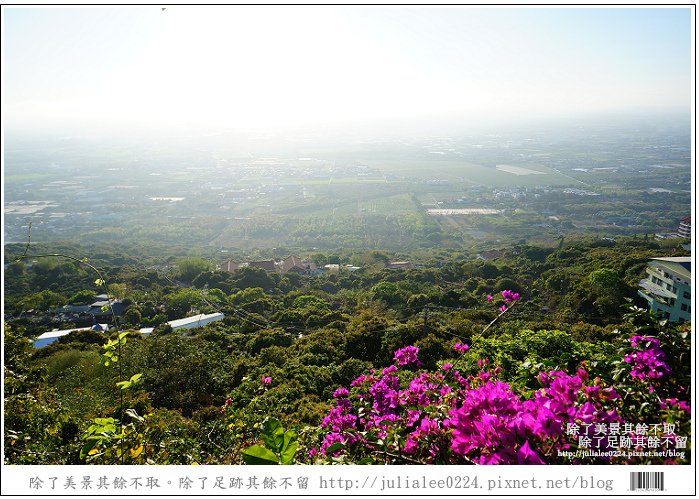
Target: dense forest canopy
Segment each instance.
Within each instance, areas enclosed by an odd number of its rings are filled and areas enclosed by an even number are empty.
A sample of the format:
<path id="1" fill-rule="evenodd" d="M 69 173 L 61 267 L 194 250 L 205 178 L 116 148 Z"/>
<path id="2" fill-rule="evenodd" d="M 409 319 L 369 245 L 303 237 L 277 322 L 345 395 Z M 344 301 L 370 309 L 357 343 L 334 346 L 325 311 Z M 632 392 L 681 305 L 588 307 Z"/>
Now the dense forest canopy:
<path id="1" fill-rule="evenodd" d="M 559 434 L 556 445 L 532 426 L 525 441 L 512 442 L 513 455 L 495 450 L 503 442 L 472 447 L 457 443 L 468 434 L 467 397 L 500 389 L 520 419 L 538 414 L 533 399 L 556 396 L 545 372 L 587 395 L 570 407 L 595 407 L 612 424 L 632 415 L 640 421 L 681 419 L 689 394 L 688 357 L 689 325 L 664 324 L 633 306 L 643 306 L 635 290 L 650 257 L 686 255 L 678 239 L 659 241 L 641 237 L 599 238 L 570 238 L 549 247 L 521 244 L 503 248 L 488 262 L 470 252 L 439 249 L 412 254 L 372 250 L 309 253 L 301 257 L 321 263 L 339 262 L 339 271 L 302 275 L 245 267 L 230 273 L 216 269 L 220 262 L 206 255 L 150 254 L 146 248 L 31 244 L 22 260 L 23 245 L 6 246 L 5 302 L 6 456 L 7 463 L 134 463 L 351 462 L 440 463 L 463 462 L 571 462 L 555 453 L 578 445 Z M 43 348 L 32 348 L 30 340 L 45 331 L 89 326 L 92 318 L 60 315 L 61 306 L 86 304 L 104 292 L 123 304 L 116 331 L 76 331 Z M 223 312 L 225 319 L 193 330 L 174 331 L 166 322 L 197 313 Z M 40 253 L 86 255 L 102 277 L 96 281 L 93 269 L 77 259 L 31 257 Z M 641 353 L 658 361 L 652 378 L 636 360 Z M 274 432 L 287 435 L 287 447 L 271 445 Z M 155 327 L 149 337 L 137 332 L 141 327 Z M 386 407 L 382 401 L 386 393 L 397 398 Z M 400 260 L 405 268 L 390 268 L 389 263 Z M 599 398 L 596 392 L 619 395 Z"/>

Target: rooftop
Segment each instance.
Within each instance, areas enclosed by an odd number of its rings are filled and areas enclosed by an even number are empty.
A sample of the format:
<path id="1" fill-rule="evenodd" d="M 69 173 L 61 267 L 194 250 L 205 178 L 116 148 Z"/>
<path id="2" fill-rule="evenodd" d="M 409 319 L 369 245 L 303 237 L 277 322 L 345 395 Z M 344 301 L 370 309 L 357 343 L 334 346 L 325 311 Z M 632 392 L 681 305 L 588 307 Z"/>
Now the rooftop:
<path id="1" fill-rule="evenodd" d="M 650 260 L 665 267 L 669 270 L 688 279 L 691 279 L 691 257 L 657 257 Z"/>

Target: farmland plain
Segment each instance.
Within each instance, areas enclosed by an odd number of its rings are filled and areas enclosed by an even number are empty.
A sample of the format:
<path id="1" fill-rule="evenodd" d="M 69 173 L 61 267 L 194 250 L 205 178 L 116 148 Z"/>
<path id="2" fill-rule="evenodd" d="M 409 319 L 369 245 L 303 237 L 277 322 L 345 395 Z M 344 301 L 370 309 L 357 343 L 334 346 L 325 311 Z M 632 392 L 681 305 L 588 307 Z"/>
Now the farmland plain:
<path id="1" fill-rule="evenodd" d="M 133 241 L 158 244 L 208 247 L 212 251 L 259 253 L 277 247 L 309 252 L 316 248 L 357 247 L 406 249 L 425 247 L 482 247 L 514 239 L 553 244 L 568 233 L 587 233 L 603 235 L 672 232 L 681 218 L 689 214 L 691 187 L 689 136 L 683 126 L 656 126 L 634 122 L 473 134 L 391 136 L 366 138 L 317 135 L 307 132 L 283 136 L 265 136 L 236 132 L 159 139 L 27 138 L 13 139 L 5 154 L 5 242 L 23 242 L 31 221 L 36 241 L 72 240 L 82 242 L 122 243 Z M 427 210 L 452 210 L 440 215 Z"/>

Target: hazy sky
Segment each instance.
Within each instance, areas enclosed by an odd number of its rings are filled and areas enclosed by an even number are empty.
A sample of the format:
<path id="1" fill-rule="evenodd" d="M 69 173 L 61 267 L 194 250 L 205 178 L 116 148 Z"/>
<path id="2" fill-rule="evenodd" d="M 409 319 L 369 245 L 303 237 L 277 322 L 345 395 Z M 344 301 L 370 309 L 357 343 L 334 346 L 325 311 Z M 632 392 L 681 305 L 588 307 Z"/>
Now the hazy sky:
<path id="1" fill-rule="evenodd" d="M 692 11 L 688 8 L 532 8 L 276 6 L 232 6 L 210 7 L 172 6 L 163 11 L 159 7 L 3 8 L 3 118 L 6 129 L 42 126 L 160 126 L 183 124 L 231 127 L 369 121 L 386 118 L 406 120 L 446 113 L 474 120 L 496 116 L 575 116 L 581 113 L 653 111 L 689 112 L 692 92 Z"/>

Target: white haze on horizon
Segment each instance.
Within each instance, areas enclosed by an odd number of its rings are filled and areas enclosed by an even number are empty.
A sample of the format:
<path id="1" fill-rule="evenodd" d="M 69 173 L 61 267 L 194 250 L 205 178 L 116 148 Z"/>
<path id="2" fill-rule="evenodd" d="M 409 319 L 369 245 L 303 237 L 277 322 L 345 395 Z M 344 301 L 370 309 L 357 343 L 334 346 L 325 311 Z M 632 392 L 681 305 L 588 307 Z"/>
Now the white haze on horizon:
<path id="1" fill-rule="evenodd" d="M 345 125 L 361 128 L 393 123 L 403 126 L 444 119 L 471 123 L 645 113 L 689 114 L 691 107 L 691 10 L 687 8 L 581 8 L 469 8 L 297 6 L 171 6 L 163 10 L 159 7 L 61 8 L 3 8 L 3 123 L 5 130 L 46 128 L 71 130 L 222 129 L 310 126 L 322 129 Z"/>

